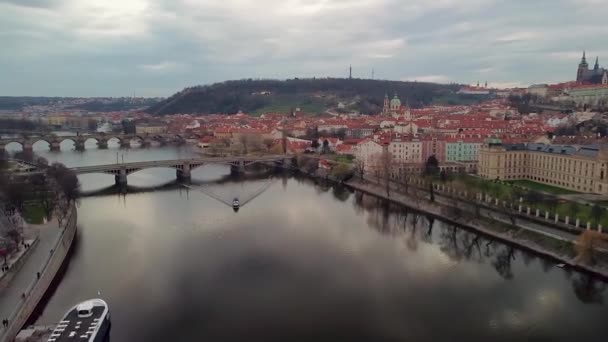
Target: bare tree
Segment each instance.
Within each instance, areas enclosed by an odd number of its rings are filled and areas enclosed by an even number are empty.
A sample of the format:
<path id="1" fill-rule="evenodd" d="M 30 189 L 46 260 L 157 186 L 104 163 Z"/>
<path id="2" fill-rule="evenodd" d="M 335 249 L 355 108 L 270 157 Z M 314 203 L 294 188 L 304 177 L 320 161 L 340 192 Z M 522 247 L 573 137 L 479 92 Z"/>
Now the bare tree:
<path id="1" fill-rule="evenodd" d="M 45 213 L 45 218 L 50 219 L 53 213 L 55 207 L 56 199 L 56 193 L 51 189 L 43 189 L 37 193 L 37 198 L 40 205 L 43 209 Z"/>
<path id="2" fill-rule="evenodd" d="M 406 194 L 408 193 L 409 189 L 409 184 L 411 180 L 411 174 L 410 167 L 411 169 L 411 164 L 409 164 L 404 161 L 400 161 L 397 165 L 399 183 Z"/>
<path id="3" fill-rule="evenodd" d="M 524 192 L 516 188 L 507 194 L 505 204 L 501 207 L 503 212 L 508 218 L 510 222 L 511 226 L 516 227 L 516 221 L 519 208 L 520 199 L 522 199 L 524 195 Z"/>
<path id="4" fill-rule="evenodd" d="M 238 140 L 241 146 L 243 154 L 247 154 L 251 152 L 258 151 L 262 148 L 262 140 L 260 136 L 256 134 L 248 133 L 243 133 L 239 135 Z"/>
<path id="5" fill-rule="evenodd" d="M 577 238 L 575 248 L 577 255 L 576 259 L 579 262 L 585 263 L 593 265 L 596 261 L 596 248 L 604 242 L 608 240 L 605 235 L 597 231 L 591 230 L 584 230 Z"/>
<path id="6" fill-rule="evenodd" d="M 69 212 L 70 205 L 66 198 L 60 194 L 56 197 L 56 204 L 54 210 L 55 217 L 57 218 L 59 226 L 62 226 L 64 221 L 66 218 Z"/>
<path id="7" fill-rule="evenodd" d="M 248 154 L 249 140 L 249 138 L 247 134 L 240 134 L 238 138 L 239 143 L 240 143 L 243 154 Z"/>
<path id="8" fill-rule="evenodd" d="M 599 224 L 602 218 L 604 213 L 604 209 L 600 206 L 598 204 L 594 204 L 591 209 L 590 215 L 593 219 L 596 225 Z"/>
<path id="9" fill-rule="evenodd" d="M 365 168 L 365 163 L 363 160 L 359 159 L 356 159 L 354 163 L 354 169 L 355 173 L 359 175 L 361 180 L 365 179 L 364 178 Z"/>
<path id="10" fill-rule="evenodd" d="M 64 165 L 60 163 L 53 163 L 47 170 L 47 175 L 54 180 L 59 188 L 62 192 L 63 197 L 69 202 L 67 203 L 76 202 L 80 196 L 80 184 L 78 179 L 75 173 Z"/>
<path id="11" fill-rule="evenodd" d="M 374 172 L 379 184 L 385 187 L 387 197 L 390 197 L 390 193 L 391 173 L 393 171 L 394 161 L 392 155 L 387 151 L 383 151 L 382 153 L 378 154 L 374 157 Z"/>

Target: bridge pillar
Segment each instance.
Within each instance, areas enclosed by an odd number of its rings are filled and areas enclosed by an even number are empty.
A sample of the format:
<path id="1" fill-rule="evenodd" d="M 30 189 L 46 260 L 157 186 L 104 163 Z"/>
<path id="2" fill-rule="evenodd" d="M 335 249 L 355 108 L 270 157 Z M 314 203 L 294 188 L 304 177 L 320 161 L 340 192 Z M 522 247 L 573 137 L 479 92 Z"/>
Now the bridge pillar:
<path id="1" fill-rule="evenodd" d="M 58 141 L 51 141 L 50 146 L 50 150 L 53 151 L 60 151 L 60 142 Z"/>
<path id="2" fill-rule="evenodd" d="M 231 164 L 231 173 L 234 174 L 241 174 L 245 172 L 245 162 L 242 160 L 238 161 L 238 164 Z"/>
<path id="3" fill-rule="evenodd" d="M 115 181 L 116 185 L 122 186 L 127 185 L 127 175 L 126 170 L 124 167 L 120 169 L 119 174 L 115 175 Z"/>
<path id="4" fill-rule="evenodd" d="M 150 140 L 146 138 L 147 139 L 142 140 L 141 145 L 141 147 L 149 147 L 151 145 L 151 141 Z"/>
<path id="5" fill-rule="evenodd" d="M 292 165 L 292 158 L 285 158 L 283 161 L 283 167 L 286 169 L 290 169 Z"/>
<path id="6" fill-rule="evenodd" d="M 78 151 L 84 151 L 85 149 L 85 139 L 81 138 L 80 139 L 80 135 L 76 140 L 75 145 L 75 149 Z"/>
<path id="7" fill-rule="evenodd" d="M 6 152 L 5 151 L 5 145 L 2 143 L 0 143 L 0 153 Z"/>
<path id="8" fill-rule="evenodd" d="M 32 142 L 28 140 L 29 141 L 22 141 L 23 151 L 29 151 L 29 152 L 33 151 L 33 146 Z"/>
<path id="9" fill-rule="evenodd" d="M 127 137 L 127 138 L 122 139 L 120 142 L 120 147 L 123 148 L 130 148 L 131 144 L 130 143 L 130 138 Z"/>
<path id="10" fill-rule="evenodd" d="M 98 140 L 97 144 L 99 149 L 107 149 L 108 147 L 108 143 L 107 139 L 102 139 L 98 138 Z"/>
<path id="11" fill-rule="evenodd" d="M 188 162 L 184 163 L 184 164 L 182 169 L 177 169 L 176 172 L 176 176 L 179 181 L 187 181 L 191 179 L 191 172 L 190 165 Z"/>

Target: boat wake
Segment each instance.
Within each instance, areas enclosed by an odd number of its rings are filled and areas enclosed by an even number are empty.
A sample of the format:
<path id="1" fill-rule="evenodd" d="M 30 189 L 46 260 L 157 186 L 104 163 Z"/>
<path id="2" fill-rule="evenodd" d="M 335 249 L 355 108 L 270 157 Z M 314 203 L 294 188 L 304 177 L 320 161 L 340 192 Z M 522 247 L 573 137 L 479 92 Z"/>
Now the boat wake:
<path id="1" fill-rule="evenodd" d="M 226 194 L 224 193 L 218 193 L 214 191 L 213 186 L 206 186 L 200 185 L 196 186 L 184 184 L 182 185 L 189 189 L 199 191 L 208 196 L 232 208 L 233 206 L 234 199 L 238 199 L 240 208 L 242 207 L 256 198 L 263 193 L 273 184 L 275 180 L 271 178 L 264 182 L 258 187 L 251 189 L 247 189 L 242 185 L 241 190 L 235 193 Z"/>

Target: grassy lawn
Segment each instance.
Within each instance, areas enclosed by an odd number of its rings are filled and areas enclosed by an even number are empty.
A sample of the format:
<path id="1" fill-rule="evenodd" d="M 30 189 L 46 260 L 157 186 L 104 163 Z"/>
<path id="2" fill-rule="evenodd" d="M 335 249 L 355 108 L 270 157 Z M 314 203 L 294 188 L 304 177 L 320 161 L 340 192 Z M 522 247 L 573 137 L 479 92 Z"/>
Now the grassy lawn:
<path id="1" fill-rule="evenodd" d="M 323 156 L 327 159 L 333 160 L 340 163 L 346 163 L 350 164 L 353 162 L 354 158 L 352 156 L 333 154 L 328 154 Z"/>
<path id="2" fill-rule="evenodd" d="M 515 187 L 510 183 L 496 182 L 465 174 L 463 175 L 453 175 L 451 180 L 442 183 L 438 176 L 432 178 L 434 183 L 438 184 L 442 184 L 462 190 L 485 193 L 500 200 L 509 201 L 513 199 L 513 191 L 523 191 Z M 592 206 L 577 204 L 575 210 L 572 210 L 572 202 L 565 200 L 558 199 L 553 203 L 543 200 L 533 203 L 527 203 L 522 193 L 524 200 L 520 203 L 525 207 L 530 205 L 532 214 L 538 208 L 541 212 L 541 216 L 544 216 L 545 211 L 551 212 L 551 219 L 554 215 L 556 211 L 560 218 L 570 217 L 570 222 L 575 222 L 574 217 L 579 217 L 581 227 L 586 226 L 587 220 L 591 222 L 594 229 L 598 226 L 591 214 Z M 515 181 L 514 184 L 531 190 L 540 191 L 553 194 L 572 194 L 576 192 L 528 181 Z M 608 227 L 608 201 L 604 201 L 597 204 L 603 207 L 602 215 L 598 222 L 604 227 Z"/>
<path id="3" fill-rule="evenodd" d="M 457 175 L 453 175 L 451 179 L 445 182 L 446 185 L 470 192 L 475 192 L 486 193 L 493 197 L 505 200 L 509 199 L 514 188 L 508 184 L 484 179 L 466 174 L 459 174 Z M 443 184 L 437 176 L 433 183 Z"/>
<path id="4" fill-rule="evenodd" d="M 26 206 L 23 215 L 24 213 L 24 219 L 25 219 L 27 223 L 34 224 L 42 224 L 44 219 L 45 213 L 43 208 L 39 206 L 31 205 L 30 206 Z"/>
<path id="5" fill-rule="evenodd" d="M 557 187 L 548 185 L 527 180 L 515 180 L 510 183 L 517 185 L 533 190 L 540 191 L 556 195 L 578 194 L 578 192 Z"/>

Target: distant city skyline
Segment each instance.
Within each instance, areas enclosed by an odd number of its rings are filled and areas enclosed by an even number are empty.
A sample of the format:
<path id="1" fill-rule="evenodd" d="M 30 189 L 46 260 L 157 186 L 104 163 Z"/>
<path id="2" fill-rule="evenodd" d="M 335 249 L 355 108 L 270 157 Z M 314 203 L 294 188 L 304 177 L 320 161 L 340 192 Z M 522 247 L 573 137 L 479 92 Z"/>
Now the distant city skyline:
<path id="1" fill-rule="evenodd" d="M 608 65 L 608 27 L 604 24 L 608 11 L 602 0 L 542 0 L 534 1 L 466 0 L 439 0 L 432 2 L 421 0 L 229 0 L 225 1 L 153 0 L 0 0 L 0 39 L 3 49 L 0 59 L 0 96 L 169 96 L 187 86 L 244 78 L 349 77 L 349 68 L 352 64 L 352 78 L 371 78 L 382 79 L 474 84 L 488 82 L 489 87 L 507 87 L 575 80 L 577 67 L 584 49 L 592 62 L 598 57 L 600 65 Z"/>

